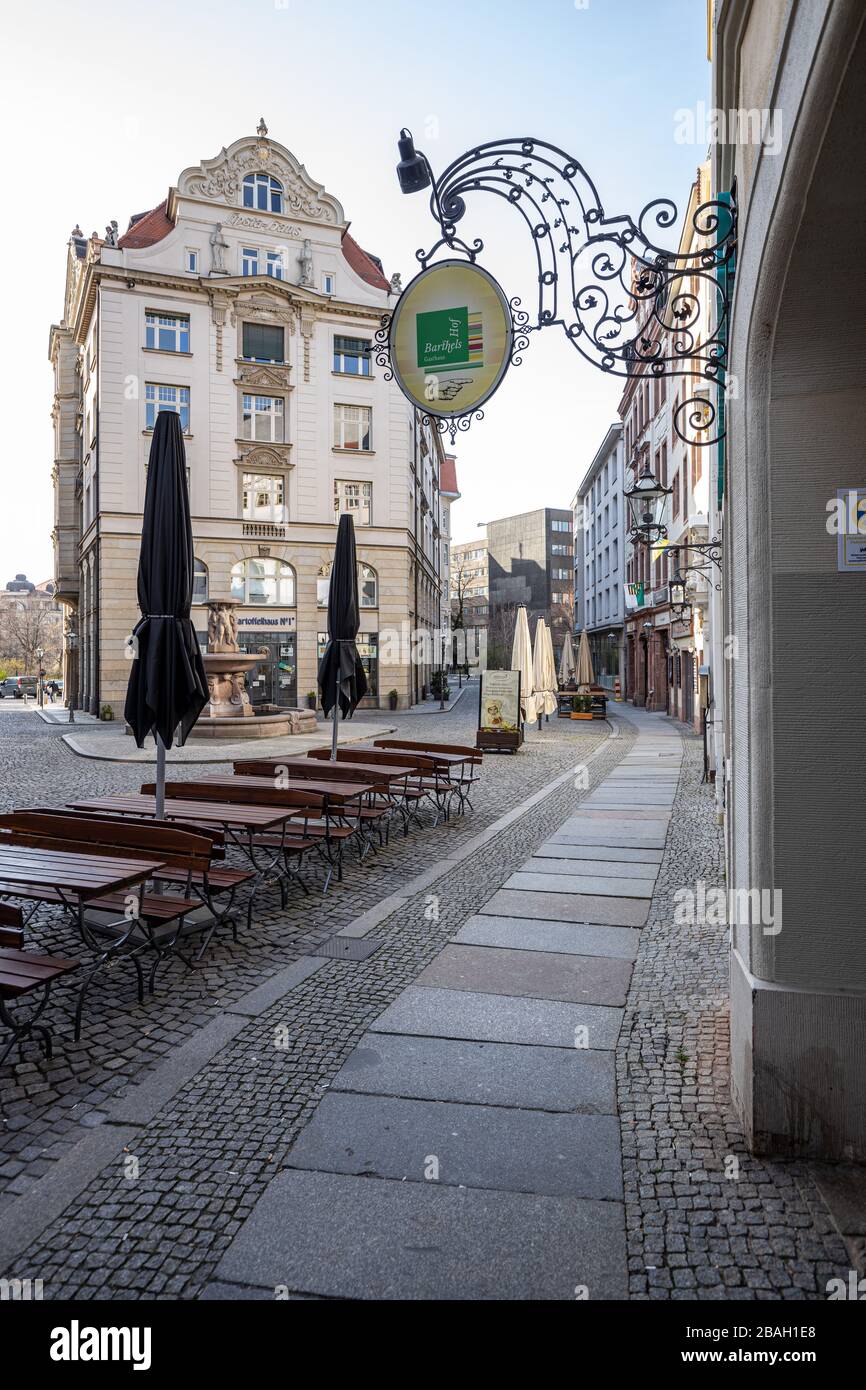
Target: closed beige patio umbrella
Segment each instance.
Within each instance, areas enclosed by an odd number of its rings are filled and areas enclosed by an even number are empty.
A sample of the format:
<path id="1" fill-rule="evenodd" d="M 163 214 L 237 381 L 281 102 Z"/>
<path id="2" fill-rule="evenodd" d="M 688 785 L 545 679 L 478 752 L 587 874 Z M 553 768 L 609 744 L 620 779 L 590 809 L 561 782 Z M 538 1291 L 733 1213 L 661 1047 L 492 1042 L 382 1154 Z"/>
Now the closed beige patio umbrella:
<path id="1" fill-rule="evenodd" d="M 545 621 L 544 635 L 545 645 L 545 691 L 549 698 L 549 702 L 552 706 L 546 713 L 555 713 L 557 708 L 557 680 L 552 633 Z"/>
<path id="2" fill-rule="evenodd" d="M 594 684 L 594 671 L 587 633 L 585 629 L 581 631 L 578 654 L 577 667 L 577 680 L 579 691 L 587 690 Z"/>
<path id="3" fill-rule="evenodd" d="M 559 665 L 559 680 L 564 685 L 571 679 L 575 671 L 575 660 L 571 633 L 567 631 L 565 637 Z"/>
<path id="4" fill-rule="evenodd" d="M 544 618 L 539 618 L 536 624 L 533 653 L 533 676 L 536 700 L 536 716 L 540 724 L 542 715 L 548 716 L 556 710 L 555 677 L 552 667 L 552 661 L 549 656 L 546 624 Z"/>
<path id="5" fill-rule="evenodd" d="M 521 606 L 518 610 L 515 628 L 510 670 L 519 671 L 521 676 L 521 714 L 523 722 L 531 722 L 536 716 L 536 702 L 534 691 L 532 652 L 526 608 Z"/>

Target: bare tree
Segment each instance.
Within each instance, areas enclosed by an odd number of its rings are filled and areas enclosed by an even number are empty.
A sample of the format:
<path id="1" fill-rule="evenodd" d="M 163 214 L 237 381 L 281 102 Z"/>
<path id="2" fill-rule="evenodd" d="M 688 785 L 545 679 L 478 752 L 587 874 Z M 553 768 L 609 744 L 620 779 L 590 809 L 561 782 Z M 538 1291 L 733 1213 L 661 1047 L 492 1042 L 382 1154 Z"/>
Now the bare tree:
<path id="1" fill-rule="evenodd" d="M 62 650 L 62 625 L 43 603 L 25 602 L 19 607 L 7 607 L 0 618 L 0 649 L 3 655 L 21 668 L 21 674 L 36 674 L 38 669 L 37 651 L 43 650 L 43 670 L 53 674 L 60 669 Z"/>
<path id="2" fill-rule="evenodd" d="M 508 669 L 510 665 L 519 604 L 512 602 L 497 604 L 491 602 L 489 611 L 488 632 L 488 665 L 493 669 Z"/>

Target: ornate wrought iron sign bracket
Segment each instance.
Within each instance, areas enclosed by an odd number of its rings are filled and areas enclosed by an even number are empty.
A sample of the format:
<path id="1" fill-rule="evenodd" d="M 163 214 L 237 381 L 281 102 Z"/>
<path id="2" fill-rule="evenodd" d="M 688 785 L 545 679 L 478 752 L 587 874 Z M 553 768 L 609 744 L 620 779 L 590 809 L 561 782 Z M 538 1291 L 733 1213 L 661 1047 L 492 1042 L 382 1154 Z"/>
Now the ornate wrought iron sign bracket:
<path id="1" fill-rule="evenodd" d="M 612 376 L 684 377 L 688 388 L 672 419 L 677 434 L 688 444 L 715 445 L 721 437 L 717 392 L 724 392 L 731 276 L 725 273 L 736 249 L 737 215 L 734 199 L 706 201 L 691 214 L 691 238 L 680 239 L 690 249 L 674 252 L 657 244 L 656 235 L 677 225 L 677 208 L 666 197 L 649 202 L 635 221 L 628 215 L 607 217 L 594 183 L 580 161 L 550 143 L 534 138 L 513 138 L 484 143 L 462 154 L 436 179 L 426 156 L 415 148 L 410 132 L 402 130 L 399 145 L 401 158 L 397 171 L 402 190 L 408 193 L 430 188 L 430 209 L 441 235 L 429 249 L 415 252 L 423 272 L 442 248 L 474 265 L 484 248 L 482 241 L 457 235 L 473 193 L 493 194 L 514 207 L 525 223 L 536 260 L 538 300 L 530 313 L 517 297 L 508 300 L 512 314 L 511 362 L 517 366 L 533 332 L 556 325 L 583 358 Z M 430 414 L 454 439 L 456 431 L 467 429 L 474 414 L 448 415 L 431 400 Z M 394 367 L 389 336 L 390 316 L 384 316 L 377 338 L 377 360 L 386 370 Z"/>

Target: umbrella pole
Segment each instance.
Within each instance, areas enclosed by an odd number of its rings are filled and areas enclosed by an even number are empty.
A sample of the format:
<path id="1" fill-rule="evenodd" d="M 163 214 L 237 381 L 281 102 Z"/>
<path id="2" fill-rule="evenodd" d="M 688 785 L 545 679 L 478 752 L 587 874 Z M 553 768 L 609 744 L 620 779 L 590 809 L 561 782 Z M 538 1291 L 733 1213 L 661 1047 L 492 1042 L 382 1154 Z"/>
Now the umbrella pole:
<path id="1" fill-rule="evenodd" d="M 166 768 L 165 760 L 166 750 L 161 736 L 157 732 L 156 741 L 157 758 L 156 763 L 156 791 L 155 806 L 156 818 L 160 820 L 164 818 Z"/>
<path id="2" fill-rule="evenodd" d="M 336 763 L 337 757 L 338 717 L 338 709 L 340 685 L 340 668 L 338 663 L 337 675 L 335 685 L 335 692 L 332 719 L 332 736 L 331 755 L 330 760 Z"/>

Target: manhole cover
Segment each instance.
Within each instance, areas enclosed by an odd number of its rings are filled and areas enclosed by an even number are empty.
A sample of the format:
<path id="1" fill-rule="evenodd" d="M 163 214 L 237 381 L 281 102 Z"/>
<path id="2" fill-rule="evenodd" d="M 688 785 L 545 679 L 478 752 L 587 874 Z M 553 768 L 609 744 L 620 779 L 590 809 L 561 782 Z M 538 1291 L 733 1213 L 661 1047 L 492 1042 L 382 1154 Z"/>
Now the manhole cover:
<path id="1" fill-rule="evenodd" d="M 316 956 L 356 961 L 363 961 L 383 944 L 382 939 L 370 938 L 351 938 L 335 936 L 311 948 L 306 954 Z"/>

